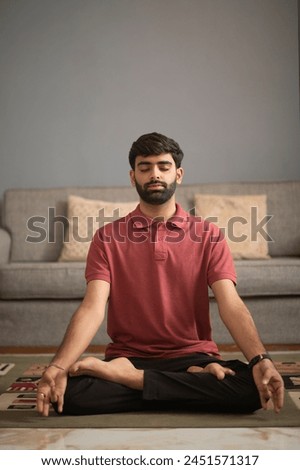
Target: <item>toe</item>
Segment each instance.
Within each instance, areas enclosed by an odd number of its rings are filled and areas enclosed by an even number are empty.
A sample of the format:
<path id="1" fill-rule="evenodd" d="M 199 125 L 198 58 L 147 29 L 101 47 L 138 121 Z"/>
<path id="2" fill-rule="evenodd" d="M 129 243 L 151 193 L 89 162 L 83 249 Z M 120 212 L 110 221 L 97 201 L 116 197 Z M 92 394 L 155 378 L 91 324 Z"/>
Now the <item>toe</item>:
<path id="1" fill-rule="evenodd" d="M 73 364 L 69 369 L 69 376 L 74 376 L 79 375 L 81 367 L 80 366 L 81 363 L 79 362 L 77 362 Z"/>
<path id="2" fill-rule="evenodd" d="M 190 366 L 187 370 L 187 372 L 194 373 L 199 373 L 203 371 L 203 368 L 199 366 Z"/>

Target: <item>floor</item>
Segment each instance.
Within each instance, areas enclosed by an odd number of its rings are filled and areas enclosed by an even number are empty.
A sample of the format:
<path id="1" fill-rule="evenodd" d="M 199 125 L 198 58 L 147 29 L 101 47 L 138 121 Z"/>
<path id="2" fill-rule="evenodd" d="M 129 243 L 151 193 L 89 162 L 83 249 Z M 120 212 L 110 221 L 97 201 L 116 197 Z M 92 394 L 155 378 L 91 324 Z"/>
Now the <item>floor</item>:
<path id="1" fill-rule="evenodd" d="M 25 433 L 23 429 L 16 428 L 10 429 L 0 429 L 0 450 L 61 450 L 136 449 L 174 449 L 178 450 L 183 449 L 218 449 L 222 450 L 226 449 L 289 450 L 300 450 L 300 428 L 267 428 L 223 428 L 217 429 L 211 428 L 187 429 L 150 429 L 146 428 L 134 429 L 83 429 L 27 429 Z"/>
<path id="2" fill-rule="evenodd" d="M 28 429 L 24 434 L 24 429 L 8 429 L 0 430 L 0 450 L 67 450 L 132 449 L 164 449 L 176 450 L 187 449 L 207 450 L 211 449 L 230 450 L 234 449 L 263 450 L 300 450 L 300 428 L 258 428 L 212 429 L 150 429 L 142 428 L 140 429 L 108 429 L 104 430 L 94 429 Z"/>

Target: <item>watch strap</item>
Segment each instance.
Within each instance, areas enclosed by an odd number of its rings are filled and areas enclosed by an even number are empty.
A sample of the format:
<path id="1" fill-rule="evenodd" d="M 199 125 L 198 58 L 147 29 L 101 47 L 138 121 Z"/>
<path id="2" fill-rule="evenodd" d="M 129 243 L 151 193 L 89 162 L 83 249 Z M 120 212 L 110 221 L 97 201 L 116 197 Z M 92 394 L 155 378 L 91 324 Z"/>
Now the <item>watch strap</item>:
<path id="1" fill-rule="evenodd" d="M 271 356 L 267 353 L 263 353 L 256 356 L 251 359 L 248 365 L 248 368 L 252 369 L 257 363 L 265 359 L 269 359 L 271 362 L 272 360 Z"/>

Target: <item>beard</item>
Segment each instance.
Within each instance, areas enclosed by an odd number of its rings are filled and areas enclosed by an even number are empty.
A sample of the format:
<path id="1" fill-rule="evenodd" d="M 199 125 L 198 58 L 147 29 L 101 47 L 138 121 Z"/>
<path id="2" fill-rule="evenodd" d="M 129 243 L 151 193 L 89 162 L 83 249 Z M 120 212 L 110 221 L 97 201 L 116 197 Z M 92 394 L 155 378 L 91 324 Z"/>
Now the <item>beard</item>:
<path id="1" fill-rule="evenodd" d="M 152 181 L 148 183 L 143 186 L 139 185 L 135 180 L 135 186 L 138 193 L 141 199 L 146 203 L 154 205 L 160 205 L 165 203 L 170 200 L 175 192 L 177 184 L 175 179 L 172 183 L 168 185 L 164 182 L 158 181 Z M 151 188 L 147 188 L 155 183 L 159 183 L 164 188 L 157 188 L 159 189 Z"/>

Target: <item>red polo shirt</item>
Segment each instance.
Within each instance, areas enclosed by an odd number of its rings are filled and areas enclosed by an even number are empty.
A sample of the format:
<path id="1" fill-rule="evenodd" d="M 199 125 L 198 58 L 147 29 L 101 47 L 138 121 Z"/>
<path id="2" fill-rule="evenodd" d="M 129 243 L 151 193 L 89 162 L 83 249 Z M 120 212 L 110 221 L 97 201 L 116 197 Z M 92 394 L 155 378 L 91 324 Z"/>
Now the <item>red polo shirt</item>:
<path id="1" fill-rule="evenodd" d="M 165 223 L 156 221 L 143 215 L 138 206 L 132 213 L 99 229 L 95 234 L 87 257 L 86 276 L 87 282 L 94 280 L 105 280 L 111 284 L 108 311 L 108 321 L 107 330 L 112 342 L 107 346 L 106 357 L 174 357 L 199 352 L 203 352 L 218 355 L 218 349 L 211 336 L 208 289 L 216 280 L 231 279 L 235 284 L 236 276 L 231 254 L 223 235 L 216 226 L 191 215 L 177 205 L 176 214 Z"/>

